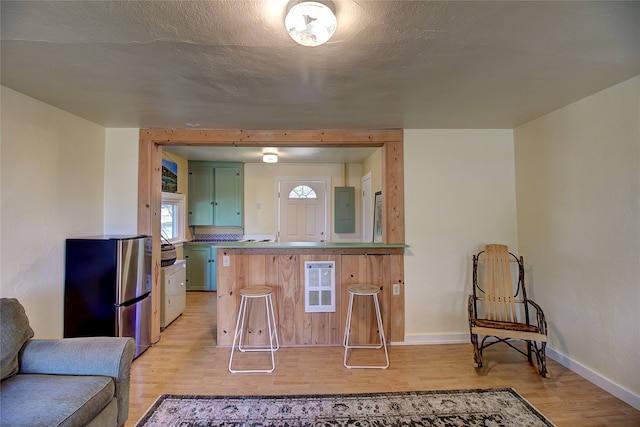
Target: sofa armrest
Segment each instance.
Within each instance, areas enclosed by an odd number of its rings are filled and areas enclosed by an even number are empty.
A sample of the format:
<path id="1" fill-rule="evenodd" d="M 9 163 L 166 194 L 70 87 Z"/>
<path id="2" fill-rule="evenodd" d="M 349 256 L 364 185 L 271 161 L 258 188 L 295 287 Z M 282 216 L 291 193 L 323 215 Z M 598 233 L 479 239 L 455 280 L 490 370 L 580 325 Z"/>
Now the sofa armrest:
<path id="1" fill-rule="evenodd" d="M 87 338 L 69 338 L 54 340 L 43 340 L 37 339 L 28 341 L 23 348 L 20 357 L 20 374 L 43 374 L 108 376 L 114 378 L 118 408 L 118 425 L 122 425 L 128 416 L 129 404 L 130 370 L 135 352 L 135 341 L 131 338 L 103 337 L 91 337 Z"/>
<path id="2" fill-rule="evenodd" d="M 51 340 L 34 339 L 27 342 L 22 351 L 20 363 L 20 373 L 27 374 L 93 375 L 110 376 L 117 379 L 124 374 L 128 374 L 133 356 L 127 354 L 127 344 L 134 341 L 130 338 L 100 337 L 93 337 L 89 338 L 70 338 Z"/>

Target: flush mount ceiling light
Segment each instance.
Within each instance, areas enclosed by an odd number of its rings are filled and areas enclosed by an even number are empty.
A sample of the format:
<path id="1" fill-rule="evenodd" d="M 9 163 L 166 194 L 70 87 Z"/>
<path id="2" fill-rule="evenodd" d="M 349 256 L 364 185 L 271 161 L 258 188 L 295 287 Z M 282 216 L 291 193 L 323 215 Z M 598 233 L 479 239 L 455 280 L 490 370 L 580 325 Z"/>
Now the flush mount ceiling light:
<path id="1" fill-rule="evenodd" d="M 313 1 L 301 1 L 293 5 L 287 13 L 285 20 L 285 26 L 291 37 L 298 43 L 305 46 L 318 46 L 323 44 L 329 40 L 335 32 L 337 24 L 336 17 L 331 8 L 322 3 Z"/>
<path id="2" fill-rule="evenodd" d="M 264 153 L 263 156 L 263 162 L 268 163 L 277 163 L 278 161 L 278 155 L 274 153 Z"/>

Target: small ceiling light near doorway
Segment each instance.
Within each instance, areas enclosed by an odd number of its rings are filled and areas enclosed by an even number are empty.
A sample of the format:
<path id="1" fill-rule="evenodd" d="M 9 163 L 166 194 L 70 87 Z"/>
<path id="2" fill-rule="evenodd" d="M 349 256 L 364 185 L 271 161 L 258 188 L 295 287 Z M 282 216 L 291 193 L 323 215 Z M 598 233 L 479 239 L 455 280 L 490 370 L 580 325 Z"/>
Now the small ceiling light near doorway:
<path id="1" fill-rule="evenodd" d="M 305 46 L 318 46 L 323 44 L 329 40 L 335 32 L 337 24 L 336 16 L 330 7 L 322 3 L 313 1 L 300 1 L 293 5 L 287 13 L 285 20 L 285 26 L 291 37 L 298 43 Z"/>
<path id="2" fill-rule="evenodd" d="M 277 163 L 278 161 L 278 155 L 274 153 L 264 153 L 263 156 L 263 162 L 268 163 Z"/>

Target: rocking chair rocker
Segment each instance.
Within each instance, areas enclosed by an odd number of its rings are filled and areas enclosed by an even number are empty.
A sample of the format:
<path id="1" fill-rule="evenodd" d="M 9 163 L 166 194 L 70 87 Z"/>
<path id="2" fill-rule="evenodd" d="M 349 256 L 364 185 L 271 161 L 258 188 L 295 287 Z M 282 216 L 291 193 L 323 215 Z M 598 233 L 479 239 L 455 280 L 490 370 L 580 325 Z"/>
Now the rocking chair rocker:
<path id="1" fill-rule="evenodd" d="M 485 246 L 485 250 L 473 256 L 473 293 L 468 300 L 468 310 L 471 341 L 474 347 L 474 366 L 483 367 L 483 350 L 497 343 L 502 342 L 527 357 L 530 363 L 533 364 L 532 353 L 535 357 L 539 374 L 546 379 L 550 377 L 546 367 L 546 358 L 547 326 L 543 310 L 533 301 L 527 298 L 525 286 L 523 257 L 519 258 L 509 252 L 506 245 L 490 244 Z M 517 263 L 517 285 L 514 290 L 512 277 L 513 263 Z M 512 344 L 514 340 L 526 342 L 526 352 Z M 535 322 L 530 321 L 530 307 L 535 310 Z M 479 269 L 481 273 L 480 281 L 478 277 Z"/>

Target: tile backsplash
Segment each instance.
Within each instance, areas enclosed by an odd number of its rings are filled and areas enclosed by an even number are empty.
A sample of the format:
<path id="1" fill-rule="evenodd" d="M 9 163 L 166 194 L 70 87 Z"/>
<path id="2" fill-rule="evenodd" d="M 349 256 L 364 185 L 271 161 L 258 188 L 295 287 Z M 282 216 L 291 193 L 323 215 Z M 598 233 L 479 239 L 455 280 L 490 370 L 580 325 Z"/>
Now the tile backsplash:
<path id="1" fill-rule="evenodd" d="M 244 233 L 243 229 L 240 227 L 227 227 L 205 226 L 193 226 L 193 241 L 209 241 L 226 242 L 242 240 Z"/>
<path id="2" fill-rule="evenodd" d="M 237 241 L 243 239 L 243 234 L 231 234 L 209 233 L 205 233 L 201 234 L 194 234 L 194 241 L 203 241 L 224 242 Z"/>

